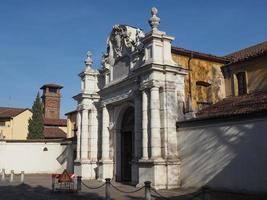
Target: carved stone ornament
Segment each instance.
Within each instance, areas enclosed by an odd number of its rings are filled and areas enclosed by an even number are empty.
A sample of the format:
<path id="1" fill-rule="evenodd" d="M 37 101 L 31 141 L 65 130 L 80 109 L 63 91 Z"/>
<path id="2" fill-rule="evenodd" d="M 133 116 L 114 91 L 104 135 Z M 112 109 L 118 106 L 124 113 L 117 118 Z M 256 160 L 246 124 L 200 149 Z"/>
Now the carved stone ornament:
<path id="1" fill-rule="evenodd" d="M 160 18 L 158 17 L 157 16 L 158 11 L 157 8 L 153 7 L 151 10 L 151 15 L 153 16 L 149 19 L 149 23 L 152 29 L 152 31 L 158 31 L 158 27 L 160 23 Z"/>
<path id="2" fill-rule="evenodd" d="M 91 68 L 91 67 L 93 63 L 92 54 L 89 50 L 86 55 L 85 62 L 84 60 L 86 67 L 87 68 Z"/>
<path id="3" fill-rule="evenodd" d="M 102 66 L 107 69 L 114 64 L 116 59 L 124 56 L 125 55 L 131 55 L 133 52 L 141 50 L 142 48 L 141 40 L 144 36 L 144 32 L 140 29 L 124 25 L 114 25 L 111 33 L 107 40 L 107 52 L 103 54 L 102 59 Z"/>

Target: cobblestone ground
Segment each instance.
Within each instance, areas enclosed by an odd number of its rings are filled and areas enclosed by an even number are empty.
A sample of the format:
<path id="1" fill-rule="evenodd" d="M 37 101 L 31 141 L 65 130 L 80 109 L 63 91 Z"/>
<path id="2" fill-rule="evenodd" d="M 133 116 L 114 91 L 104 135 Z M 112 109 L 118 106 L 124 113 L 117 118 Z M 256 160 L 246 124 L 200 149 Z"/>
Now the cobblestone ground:
<path id="1" fill-rule="evenodd" d="M 51 192 L 51 176 L 42 174 L 43 175 L 25 175 L 25 180 L 24 184 L 20 184 L 20 177 L 15 177 L 14 181 L 11 184 L 8 180 L 4 181 L 0 181 L 0 200 L 104 200 L 105 194 L 105 186 L 95 190 L 89 189 L 83 186 L 81 192 L 77 193 Z M 152 191 L 152 200 L 198 200 L 205 199 L 204 194 L 197 191 L 193 189 L 189 189 L 185 190 L 180 189 L 178 190 L 157 190 L 158 194 Z M 144 189 L 134 193 L 124 193 L 117 190 L 132 192 L 139 188 L 115 182 L 111 183 L 117 188 L 111 187 L 111 200 L 140 200 L 144 199 Z M 257 197 L 240 195 L 226 194 L 211 194 L 205 198 L 211 200 L 242 200 L 250 200 L 267 199 L 267 197 L 263 196 Z M 103 182 L 95 181 L 84 181 L 85 184 L 91 187 L 95 187 L 99 186 L 103 184 Z M 161 197 L 158 195 L 162 195 Z"/>

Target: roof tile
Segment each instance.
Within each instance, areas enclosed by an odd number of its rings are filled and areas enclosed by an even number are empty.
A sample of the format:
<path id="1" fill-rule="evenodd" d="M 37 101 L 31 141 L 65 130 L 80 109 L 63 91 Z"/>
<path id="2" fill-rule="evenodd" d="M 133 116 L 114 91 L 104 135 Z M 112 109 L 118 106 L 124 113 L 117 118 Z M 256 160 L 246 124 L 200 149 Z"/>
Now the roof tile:
<path id="1" fill-rule="evenodd" d="M 244 49 L 242 49 L 233 53 L 229 54 L 224 57 L 226 57 L 231 60 L 231 63 L 234 63 L 242 61 L 250 58 L 253 57 L 261 55 L 267 52 L 267 41 L 260 43 L 249 47 Z"/>
<path id="2" fill-rule="evenodd" d="M 11 118 L 16 116 L 25 111 L 26 110 L 30 110 L 27 108 L 18 108 L 4 107 L 0 107 L 0 118 Z"/>
<path id="3" fill-rule="evenodd" d="M 260 91 L 240 96 L 226 98 L 200 111 L 196 114 L 198 119 L 217 118 L 232 117 L 238 115 L 242 115 L 256 113 L 261 113 L 266 112 L 267 114 L 267 90 L 263 91 Z"/>
<path id="4" fill-rule="evenodd" d="M 45 137 L 45 139 L 49 139 L 62 138 L 66 138 L 66 133 L 62 130 L 58 128 L 52 127 L 45 127 L 43 131 L 43 133 Z"/>

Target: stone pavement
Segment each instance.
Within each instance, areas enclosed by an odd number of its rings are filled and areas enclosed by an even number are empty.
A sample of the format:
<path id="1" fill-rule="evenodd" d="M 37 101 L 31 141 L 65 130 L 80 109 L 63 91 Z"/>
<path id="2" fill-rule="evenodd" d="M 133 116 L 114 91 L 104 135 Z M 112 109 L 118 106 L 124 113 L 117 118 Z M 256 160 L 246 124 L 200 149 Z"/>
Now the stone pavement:
<path id="1" fill-rule="evenodd" d="M 32 175 L 26 174 L 24 184 L 20 184 L 20 177 L 14 177 L 14 182 L 10 183 L 8 179 L 2 183 L 0 179 L 0 199 L 7 200 L 70 200 L 104 200 L 105 194 L 105 187 L 95 190 L 89 189 L 82 185 L 82 191 L 78 193 L 51 192 L 51 176 L 46 174 Z M 111 200 L 137 200 L 144 199 L 144 189 L 141 190 L 135 193 L 123 193 L 116 190 L 115 188 L 111 187 Z M 171 200 L 175 199 L 179 200 L 186 199 L 185 197 L 190 197 L 186 194 L 194 192 L 189 190 L 171 190 L 169 191 L 163 190 L 158 191 L 163 195 L 167 197 Z M 125 191 L 133 191 L 138 188 L 132 186 L 121 184 L 116 182 L 112 182 L 113 185 L 119 189 Z M 104 183 L 103 182 L 95 181 L 84 181 L 85 184 L 92 187 L 96 187 Z M 152 200 L 157 199 L 156 194 L 152 194 Z"/>
<path id="2" fill-rule="evenodd" d="M 3 182 L 0 179 L 0 200 L 105 200 L 105 188 L 103 187 L 95 190 L 89 189 L 84 186 L 82 187 L 82 191 L 78 193 L 51 192 L 51 176 L 46 174 L 33 175 L 25 174 L 25 183 L 20 185 L 20 177 L 15 176 L 14 182 L 11 183 L 7 180 Z M 152 200 L 199 200 L 204 199 L 204 194 L 197 191 L 193 189 L 179 189 L 175 190 L 158 190 L 157 192 L 164 197 L 158 197 L 160 196 L 152 191 Z M 144 200 L 144 189 L 141 190 L 135 193 L 123 193 L 118 191 L 113 187 L 111 187 L 111 200 Z M 257 198 L 250 196 L 238 196 L 231 194 L 222 194 L 213 194 L 209 196 L 209 200 L 226 200 L 224 199 L 233 200 L 246 200 L 267 199 L 267 197 Z M 111 182 L 117 189 L 128 192 L 137 190 L 138 188 L 131 186 L 115 182 Z M 99 186 L 103 184 L 103 182 L 95 181 L 84 181 L 85 184 L 91 187 L 95 187 Z"/>

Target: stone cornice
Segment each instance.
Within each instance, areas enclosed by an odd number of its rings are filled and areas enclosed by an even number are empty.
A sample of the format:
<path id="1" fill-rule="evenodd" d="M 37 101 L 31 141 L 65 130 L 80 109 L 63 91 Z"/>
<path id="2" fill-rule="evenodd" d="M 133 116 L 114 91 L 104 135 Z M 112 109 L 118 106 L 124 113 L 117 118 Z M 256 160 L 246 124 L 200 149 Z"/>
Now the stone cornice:
<path id="1" fill-rule="evenodd" d="M 84 92 L 83 92 L 79 93 L 79 94 L 72 97 L 74 100 L 78 101 L 82 99 L 91 99 L 95 100 L 96 99 L 100 99 L 100 97 L 97 93 L 93 94 L 89 94 Z"/>
<path id="2" fill-rule="evenodd" d="M 165 73 L 166 72 L 174 73 L 183 75 L 187 75 L 188 74 L 188 70 L 181 67 L 170 65 L 163 65 L 159 63 L 153 62 L 148 62 L 150 63 L 145 63 L 141 66 L 137 68 L 136 68 L 132 71 L 134 72 L 139 75 L 139 74 L 144 73 L 148 71 L 154 71 L 152 70 L 163 72 Z"/>
<path id="3" fill-rule="evenodd" d="M 141 83 L 139 88 L 140 90 L 149 89 L 153 87 L 159 87 L 163 86 L 163 83 L 159 82 L 161 81 L 153 80 L 150 80 L 146 81 L 142 83 Z"/>

